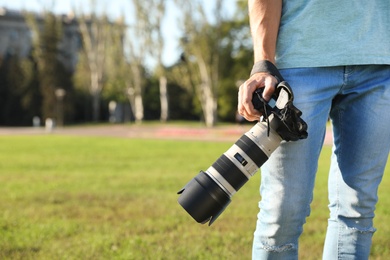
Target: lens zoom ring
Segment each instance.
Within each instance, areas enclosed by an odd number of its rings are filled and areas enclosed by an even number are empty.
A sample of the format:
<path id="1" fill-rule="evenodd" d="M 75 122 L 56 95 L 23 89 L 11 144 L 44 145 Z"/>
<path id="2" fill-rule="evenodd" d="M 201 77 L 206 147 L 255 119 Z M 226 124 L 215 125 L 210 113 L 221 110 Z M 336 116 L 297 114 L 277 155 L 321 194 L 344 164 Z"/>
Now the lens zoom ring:
<path id="1" fill-rule="evenodd" d="M 212 166 L 213 168 L 219 172 L 228 183 L 237 191 L 248 181 L 248 179 L 234 163 L 227 157 L 223 154 L 217 161 L 216 160 Z"/>
<path id="2" fill-rule="evenodd" d="M 253 142 L 250 138 L 245 135 L 244 135 L 239 139 L 237 140 L 236 145 L 242 149 L 253 161 L 259 168 L 265 163 L 268 159 L 267 155 L 263 152 L 259 146 Z"/>

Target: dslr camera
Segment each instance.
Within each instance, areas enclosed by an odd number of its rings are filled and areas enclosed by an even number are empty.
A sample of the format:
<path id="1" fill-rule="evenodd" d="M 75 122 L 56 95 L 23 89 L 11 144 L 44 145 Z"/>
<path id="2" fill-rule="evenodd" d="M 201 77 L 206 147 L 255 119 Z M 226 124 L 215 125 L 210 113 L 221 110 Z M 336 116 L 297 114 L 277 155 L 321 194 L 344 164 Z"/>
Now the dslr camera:
<path id="1" fill-rule="evenodd" d="M 293 105 L 293 92 L 287 82 L 284 81 L 278 84 L 272 98 L 269 102 L 265 101 L 262 97 L 263 88 L 258 89 L 254 93 L 252 101 L 254 108 L 262 113 L 262 118 L 259 122 L 243 135 L 205 171 L 202 171 L 185 185 L 178 193 L 179 195 L 178 202 L 188 213 L 194 219 L 199 223 L 206 224 L 208 221 L 210 226 L 231 202 L 231 198 L 258 170 L 268 159 L 272 153 L 279 145 L 283 140 L 288 141 L 294 141 L 307 138 L 307 124 L 300 117 L 303 113 Z"/>

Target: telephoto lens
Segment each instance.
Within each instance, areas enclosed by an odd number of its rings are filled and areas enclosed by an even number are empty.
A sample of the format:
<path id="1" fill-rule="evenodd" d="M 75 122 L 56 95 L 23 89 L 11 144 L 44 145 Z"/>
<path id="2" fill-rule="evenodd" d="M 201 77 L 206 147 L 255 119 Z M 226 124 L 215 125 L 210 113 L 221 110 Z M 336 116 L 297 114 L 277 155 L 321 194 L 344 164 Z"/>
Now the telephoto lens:
<path id="1" fill-rule="evenodd" d="M 210 226 L 230 203 L 232 197 L 258 170 L 268 159 L 273 151 L 277 148 L 282 140 L 293 140 L 302 139 L 307 137 L 307 127 L 305 122 L 299 118 L 301 112 L 292 105 L 292 101 L 293 97 L 291 89 L 286 82 L 282 82 L 278 86 L 272 102 L 266 102 L 262 97 L 262 89 L 255 92 L 253 101 L 254 107 L 263 113 L 263 120 L 259 122 L 243 135 L 205 171 L 201 171 L 198 175 L 185 185 L 178 193 L 180 195 L 178 199 L 179 204 L 199 223 L 206 224 L 208 221 Z M 294 116 L 285 116 L 290 114 Z"/>

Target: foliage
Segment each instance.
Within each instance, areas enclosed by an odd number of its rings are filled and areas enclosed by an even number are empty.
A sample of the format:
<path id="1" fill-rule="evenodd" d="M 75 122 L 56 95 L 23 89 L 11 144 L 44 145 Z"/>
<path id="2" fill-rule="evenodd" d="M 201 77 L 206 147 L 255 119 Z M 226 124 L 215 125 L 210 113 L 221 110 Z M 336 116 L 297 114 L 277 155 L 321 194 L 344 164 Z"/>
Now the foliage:
<path id="1" fill-rule="evenodd" d="M 199 121 L 201 112 L 195 109 L 195 105 L 198 101 L 194 95 L 194 93 L 187 89 L 177 84 L 172 83 L 168 86 L 170 109 L 170 119 L 175 120 L 195 120 Z"/>
<path id="2" fill-rule="evenodd" d="M 221 142 L 125 139 L 94 137 L 48 136 L 0 137 L 0 181 L 2 185 L 2 198 L 0 202 L 0 259 L 184 259 L 219 259 L 250 259 L 253 233 L 256 219 L 260 174 L 256 174 L 233 198 L 232 203 L 211 227 L 198 224 L 178 205 L 176 192 L 201 169 L 205 169 L 232 144 Z M 328 216 L 327 205 L 327 175 L 331 147 L 324 147 L 320 160 L 311 214 L 304 228 L 304 233 L 300 241 L 300 259 L 320 259 Z M 378 230 L 374 236 L 371 259 L 386 259 L 390 257 L 389 217 L 390 199 L 388 187 L 390 183 L 389 167 L 388 166 L 379 193 L 380 199 L 377 207 L 375 225 Z"/>
<path id="3" fill-rule="evenodd" d="M 36 74 L 33 73 L 35 69 L 33 61 L 29 59 L 21 59 L 16 53 L 4 60 L 0 69 L 0 80 L 4 83 L 0 83 L 1 87 L 0 102 L 0 124 L 13 125 L 20 125 L 31 124 L 31 119 L 35 116 L 40 116 L 40 103 L 41 97 L 37 81 Z M 6 88 L 6 86 L 14 86 L 11 88 Z"/>
<path id="4" fill-rule="evenodd" d="M 37 65 L 37 69 L 39 80 L 40 90 L 42 98 L 42 118 L 57 118 L 57 102 L 55 93 L 57 89 L 64 89 L 68 96 L 65 100 L 65 103 L 70 102 L 71 93 L 72 89 L 71 74 L 65 67 L 59 59 L 60 55 L 59 44 L 62 37 L 62 22 L 61 18 L 50 12 L 45 12 L 42 24 L 42 30 L 36 16 L 30 13 L 26 15 L 26 20 L 33 33 L 33 45 L 32 56 Z M 66 104 L 65 109 L 69 112 L 65 114 L 70 114 L 71 110 L 70 106 Z"/>
<path id="5" fill-rule="evenodd" d="M 184 53 L 184 57 L 182 65 L 186 66 L 186 70 L 190 73 L 184 76 L 189 77 L 187 81 L 194 90 L 198 98 L 206 125 L 210 127 L 215 125 L 217 121 L 217 108 L 218 92 L 220 73 L 221 55 L 220 51 L 223 47 L 223 37 L 221 33 L 221 25 L 223 22 L 222 11 L 222 0 L 217 0 L 213 9 L 214 20 L 208 17 L 204 8 L 199 1 L 184 2 L 180 1 L 175 2 L 180 9 L 182 14 L 182 29 L 183 37 L 181 41 L 181 46 Z"/>
<path id="6" fill-rule="evenodd" d="M 108 20 L 108 18 L 104 15 L 100 17 L 94 11 L 89 18 L 84 14 L 79 16 L 78 19 L 79 29 L 82 37 L 83 47 L 82 51 L 84 51 L 88 67 L 89 75 L 90 79 L 88 88 L 92 98 L 92 113 L 93 121 L 97 122 L 100 118 L 101 93 L 103 89 L 106 74 L 105 70 L 108 40 L 111 25 Z M 94 6 L 94 1 L 91 1 L 91 5 Z"/>
<path id="7" fill-rule="evenodd" d="M 168 89 L 169 103 L 169 109 L 170 120 L 199 120 L 199 114 L 195 113 L 193 102 L 194 96 L 189 93 L 188 90 L 179 85 L 175 84 L 169 84 L 167 88 Z M 144 90 L 145 120 L 156 120 L 160 118 L 160 100 L 159 85 L 157 77 L 151 77 L 148 81 Z"/>
<path id="8" fill-rule="evenodd" d="M 194 0 L 195 9 L 187 9 L 189 13 L 194 14 L 194 22 L 191 26 L 188 19 L 183 22 L 181 45 L 183 56 L 172 67 L 164 68 L 161 62 L 161 28 L 160 17 L 148 17 L 148 2 L 133 0 L 137 7 L 134 14 L 138 22 L 130 25 L 125 24 L 123 18 L 116 22 L 108 21 L 106 16 L 93 18 L 110 27 L 105 39 L 104 75 L 98 80 L 101 84 L 96 91 L 91 91 L 91 63 L 85 48 L 86 40 L 81 47 L 75 71 L 67 71 L 61 61 L 62 50 L 58 48 L 64 35 L 62 18 L 46 11 L 40 21 L 33 14 L 27 15 L 27 20 L 33 36 L 33 47 L 31 57 L 1 56 L 2 62 L 0 69 L 0 109 L 0 125 L 31 125 L 32 116 L 49 117 L 57 117 L 58 104 L 55 95 L 55 89 L 60 88 L 66 89 L 65 104 L 65 115 L 68 123 L 92 121 L 94 119 L 92 105 L 98 102 L 102 114 L 98 120 L 108 120 L 107 104 L 112 100 L 120 104 L 131 103 L 133 117 L 138 113 L 138 121 L 145 115 L 146 120 L 155 119 L 158 113 L 163 120 L 163 107 L 168 108 L 170 119 L 206 119 L 204 112 L 206 107 L 218 109 L 213 111 L 214 121 L 233 121 L 237 104 L 237 82 L 246 78 L 253 61 L 245 3 L 239 2 L 235 17 L 225 17 L 221 13 L 220 22 L 205 21 L 206 10 L 195 5 L 199 2 Z M 162 85 L 158 88 L 160 76 L 168 78 L 167 94 L 164 98 Z M 163 0 L 156 0 L 155 11 L 161 16 L 164 12 Z M 157 67 L 152 68 L 145 66 L 150 58 L 159 60 Z M 199 99 L 200 94 L 213 100 L 207 103 L 204 99 Z M 178 2 L 187 8 L 187 3 Z M 210 91 L 205 90 L 208 83 Z M 189 31 L 192 25 L 195 31 Z M 201 66 L 197 60 L 203 60 Z M 186 25 L 188 30 L 183 30 Z"/>
<path id="9" fill-rule="evenodd" d="M 124 22 L 122 17 L 121 19 L 113 24 L 107 37 L 106 64 L 106 79 L 104 83 L 103 97 L 107 100 L 114 100 L 118 102 L 126 102 L 128 101 L 126 92 L 126 88 L 130 66 L 125 56 L 125 50 L 124 41 L 126 33 L 126 26 Z"/>
<path id="10" fill-rule="evenodd" d="M 241 14 L 246 13 L 243 9 L 242 3 L 234 18 L 218 17 L 221 15 L 220 10 L 213 13 L 216 17 L 217 23 L 207 22 L 206 15 L 200 7 L 198 12 L 194 12 L 193 9 L 198 10 L 194 7 L 182 3 L 183 13 L 185 18 L 183 24 L 183 31 L 184 35 L 181 41 L 183 52 L 181 59 L 170 72 L 173 74 L 177 84 L 183 85 L 187 89 L 193 89 L 197 96 L 199 101 L 195 102 L 195 109 L 199 111 L 203 111 L 203 115 L 206 117 L 207 108 L 214 107 L 218 107 L 217 114 L 222 121 L 234 121 L 236 112 L 237 102 L 237 82 L 247 77 L 248 71 L 253 61 L 251 46 L 248 42 L 250 38 L 247 16 Z M 213 102 L 218 102 L 212 106 Z"/>
<path id="11" fill-rule="evenodd" d="M 221 120 L 226 121 L 236 121 L 237 96 L 238 88 L 243 81 L 248 77 L 249 71 L 253 64 L 253 54 L 252 45 L 249 27 L 249 20 L 246 9 L 247 8 L 246 3 L 238 1 L 237 4 L 237 9 L 234 18 L 223 23 L 222 28 L 223 34 L 226 38 L 225 42 L 229 47 L 222 56 L 224 60 L 222 63 L 223 65 L 221 69 L 222 76 L 220 81 L 218 105 L 219 109 L 218 114 Z"/>
<path id="12" fill-rule="evenodd" d="M 158 80 L 155 78 L 151 78 L 145 85 L 144 92 L 144 96 L 143 100 L 145 110 L 144 119 L 147 120 L 156 120 L 160 118 L 160 100 L 159 95 Z"/>
<path id="13" fill-rule="evenodd" d="M 107 110 L 107 103 L 113 100 L 119 103 L 123 103 L 127 102 L 126 88 L 130 67 L 124 55 L 124 41 L 126 26 L 122 19 L 114 22 L 109 21 L 107 17 L 95 15 L 90 21 L 85 16 L 81 22 L 84 32 L 82 36 L 85 42 L 89 42 L 89 51 L 85 48 L 81 48 L 79 54 L 79 59 L 73 79 L 78 97 L 83 100 L 74 105 L 81 105 L 87 101 L 88 106 L 83 106 L 81 111 L 84 111 L 84 116 L 79 117 L 83 121 L 89 121 L 104 118 Z M 93 75 L 99 75 L 100 79 L 92 87 L 92 83 Z M 96 35 L 91 34 L 94 30 Z M 100 42 L 95 42 L 93 39 Z"/>
<path id="14" fill-rule="evenodd" d="M 167 82 L 165 68 L 162 61 L 163 51 L 164 47 L 163 28 L 162 22 L 164 17 L 166 14 L 166 0 L 151 0 L 147 1 L 139 0 L 132 0 L 136 10 L 136 26 L 135 33 L 138 44 L 145 46 L 141 50 L 152 56 L 156 63 L 154 74 L 159 79 L 160 117 L 161 122 L 166 122 L 169 117 L 169 110 L 168 95 Z M 132 76 L 141 76 L 134 71 Z M 135 48 L 135 44 L 130 44 L 130 48 Z M 144 61 L 144 66 L 146 66 L 146 59 L 141 56 Z M 138 60 L 136 56 L 132 55 L 132 59 Z M 136 91 L 136 86 L 134 83 L 134 90 Z M 134 50 L 129 52 L 134 54 Z M 148 118 L 146 114 L 145 119 Z"/>

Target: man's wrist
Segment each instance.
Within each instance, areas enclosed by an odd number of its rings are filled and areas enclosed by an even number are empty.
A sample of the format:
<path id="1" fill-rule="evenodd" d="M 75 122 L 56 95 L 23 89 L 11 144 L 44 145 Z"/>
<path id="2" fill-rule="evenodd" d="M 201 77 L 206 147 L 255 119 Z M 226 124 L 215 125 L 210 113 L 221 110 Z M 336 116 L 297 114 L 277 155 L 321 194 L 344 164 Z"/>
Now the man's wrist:
<path id="1" fill-rule="evenodd" d="M 278 80 L 278 82 L 284 81 L 283 77 L 282 76 L 276 66 L 271 62 L 267 60 L 263 60 L 259 61 L 254 64 L 252 69 L 250 75 L 251 76 L 257 73 L 263 72 L 268 73 L 273 76 Z"/>

